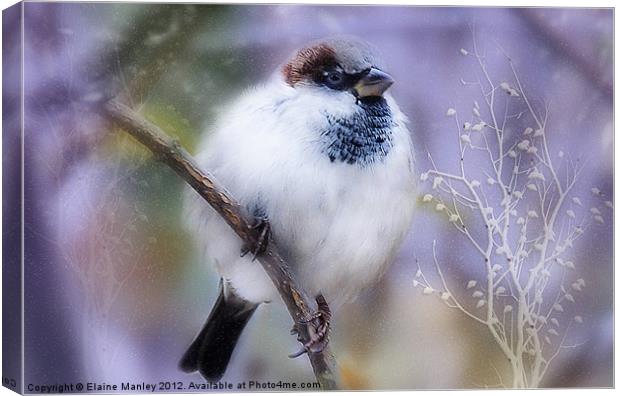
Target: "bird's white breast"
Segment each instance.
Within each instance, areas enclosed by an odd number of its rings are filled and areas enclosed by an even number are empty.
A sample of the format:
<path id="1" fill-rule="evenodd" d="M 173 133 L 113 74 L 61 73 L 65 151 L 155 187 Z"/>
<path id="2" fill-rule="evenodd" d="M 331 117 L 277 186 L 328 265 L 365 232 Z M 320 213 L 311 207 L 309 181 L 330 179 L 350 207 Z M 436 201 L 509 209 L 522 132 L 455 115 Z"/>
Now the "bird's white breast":
<path id="1" fill-rule="evenodd" d="M 321 149 L 319 132 L 325 125 L 324 109 L 336 116 L 352 111 L 354 99 L 345 95 L 307 89 L 303 96 L 297 90 L 274 82 L 270 87 L 247 93 L 223 119 L 213 136 L 206 141 L 198 158 L 201 165 L 214 174 L 243 205 L 259 205 L 269 218 L 274 238 L 302 284 L 312 294 L 323 293 L 331 305 L 336 306 L 354 297 L 359 290 L 375 281 L 389 265 L 410 225 L 415 198 L 410 140 L 404 118 L 392 100 L 388 99 L 394 115 L 395 123 L 392 148 L 387 156 L 367 166 L 331 161 Z M 239 257 L 240 242 L 224 222 L 193 194 L 188 206 L 188 217 L 199 240 L 205 244 L 205 255 L 214 261 L 220 273 L 230 280 L 240 296 L 252 301 L 262 301 L 275 298 L 275 291 L 258 263 Z"/>

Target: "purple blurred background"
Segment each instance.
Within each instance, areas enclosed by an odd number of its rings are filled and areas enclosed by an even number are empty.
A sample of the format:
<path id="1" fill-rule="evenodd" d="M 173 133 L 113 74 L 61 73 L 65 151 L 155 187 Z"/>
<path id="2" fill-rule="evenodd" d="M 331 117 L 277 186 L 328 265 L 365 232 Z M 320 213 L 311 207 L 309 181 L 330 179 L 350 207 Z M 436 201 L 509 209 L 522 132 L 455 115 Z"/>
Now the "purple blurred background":
<path id="1" fill-rule="evenodd" d="M 217 276 L 206 263 L 197 262 L 196 248 L 180 221 L 182 181 L 121 132 L 112 130 L 91 110 L 105 99 L 118 95 L 193 151 L 198 135 L 209 127 L 223 106 L 248 86 L 267 78 L 295 48 L 315 38 L 343 33 L 356 35 L 380 47 L 388 71 L 397 79 L 392 92 L 409 119 L 420 171 L 428 170 L 427 150 L 442 168 L 454 165 L 456 144 L 453 120 L 444 117 L 448 107 L 469 112 L 476 92 L 460 83 L 476 75 L 475 66 L 458 51 L 472 48 L 472 28 L 496 81 L 510 80 L 510 68 L 497 45 L 510 54 L 536 107 L 549 104 L 550 146 L 587 161 L 575 194 L 587 198 L 594 185 L 613 202 L 613 11 L 608 9 L 553 9 L 296 6 L 257 6 L 25 3 L 25 63 L 26 277 L 25 281 L 26 383 L 200 380 L 177 370 L 177 361 L 205 318 L 217 293 Z M 485 328 L 412 287 L 417 267 L 432 269 L 432 240 L 436 240 L 446 276 L 456 284 L 481 276 L 464 241 L 436 213 L 421 206 L 400 256 L 384 279 L 336 317 L 332 342 L 347 387 L 361 389 L 469 388 L 495 386 L 498 373 L 508 373 L 508 365 Z M 582 346 L 561 352 L 542 384 L 546 387 L 612 387 L 613 301 L 612 213 L 604 224 L 592 227 L 574 248 L 576 271 L 588 284 L 577 303 L 585 322 L 571 333 L 571 341 Z M 270 380 L 311 381 L 313 376 L 306 358 L 291 360 L 285 356 L 296 349 L 296 341 L 288 335 L 291 320 L 278 302 L 260 308 L 243 337 L 224 380 Z"/>

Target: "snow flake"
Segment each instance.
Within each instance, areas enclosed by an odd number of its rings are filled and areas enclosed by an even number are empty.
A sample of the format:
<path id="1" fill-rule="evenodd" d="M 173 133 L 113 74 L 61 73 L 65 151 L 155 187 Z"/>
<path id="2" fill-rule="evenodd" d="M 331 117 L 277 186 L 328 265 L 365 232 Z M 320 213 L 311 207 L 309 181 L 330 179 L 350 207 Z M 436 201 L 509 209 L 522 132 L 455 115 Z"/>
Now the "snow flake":
<path id="1" fill-rule="evenodd" d="M 528 178 L 531 179 L 545 180 L 545 178 L 543 174 L 535 167 L 534 167 L 532 171 L 528 174 Z"/>
<path id="2" fill-rule="evenodd" d="M 456 110 L 453 108 L 448 108 L 447 112 L 446 110 L 446 115 L 447 117 L 451 117 L 455 115 L 456 115 Z"/>
<path id="3" fill-rule="evenodd" d="M 470 53 L 466 50 L 467 49 L 462 48 L 459 51 L 461 55 L 466 56 Z"/>
<path id="4" fill-rule="evenodd" d="M 557 303 L 556 302 L 553 306 L 553 309 L 558 312 L 564 312 L 564 310 L 561 304 Z"/>
<path id="5" fill-rule="evenodd" d="M 518 148 L 521 150 L 527 150 L 530 146 L 530 141 L 526 139 L 524 140 L 521 141 L 521 142 L 517 144 L 517 148 Z"/>
<path id="6" fill-rule="evenodd" d="M 513 309 L 512 305 L 506 305 L 504 308 L 504 313 L 507 313 L 512 311 Z"/>
<path id="7" fill-rule="evenodd" d="M 478 132 L 482 131 L 482 130 L 485 125 L 483 121 L 472 126 L 472 131 L 474 131 Z"/>

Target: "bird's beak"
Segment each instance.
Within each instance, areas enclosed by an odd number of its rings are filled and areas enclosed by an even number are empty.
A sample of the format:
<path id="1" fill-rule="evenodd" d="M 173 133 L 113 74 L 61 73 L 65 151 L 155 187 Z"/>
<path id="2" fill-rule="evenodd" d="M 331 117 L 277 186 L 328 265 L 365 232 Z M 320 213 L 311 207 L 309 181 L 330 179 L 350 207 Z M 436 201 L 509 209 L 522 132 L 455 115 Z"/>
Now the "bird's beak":
<path id="1" fill-rule="evenodd" d="M 394 82 L 393 78 L 388 74 L 376 68 L 371 68 L 369 73 L 362 77 L 354 87 L 358 97 L 364 97 L 381 96 Z"/>

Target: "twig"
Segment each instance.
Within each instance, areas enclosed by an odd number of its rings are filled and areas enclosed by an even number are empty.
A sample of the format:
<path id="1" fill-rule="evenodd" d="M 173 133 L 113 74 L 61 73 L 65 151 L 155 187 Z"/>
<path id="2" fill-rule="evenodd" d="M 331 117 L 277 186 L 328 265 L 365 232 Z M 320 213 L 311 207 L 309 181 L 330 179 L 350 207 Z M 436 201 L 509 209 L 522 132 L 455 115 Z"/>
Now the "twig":
<path id="1" fill-rule="evenodd" d="M 244 208 L 239 205 L 226 190 L 211 174 L 200 169 L 191 156 L 181 147 L 179 143 L 168 136 L 158 127 L 150 123 L 123 103 L 113 99 L 103 106 L 103 116 L 117 124 L 151 151 L 157 159 L 170 167 L 207 201 L 222 217 L 239 237 L 250 246 L 255 246 L 260 236 L 260 231 L 255 228 Z M 306 294 L 293 278 L 288 265 L 280 254 L 274 241 L 270 238 L 265 251 L 259 254 L 257 258 L 277 289 L 296 325 L 312 315 L 311 305 Z M 337 390 L 337 380 L 335 360 L 328 347 L 321 352 L 307 352 L 315 375 L 323 390 Z M 299 330 L 300 342 L 305 345 L 310 339 L 307 326 L 297 326 Z"/>

